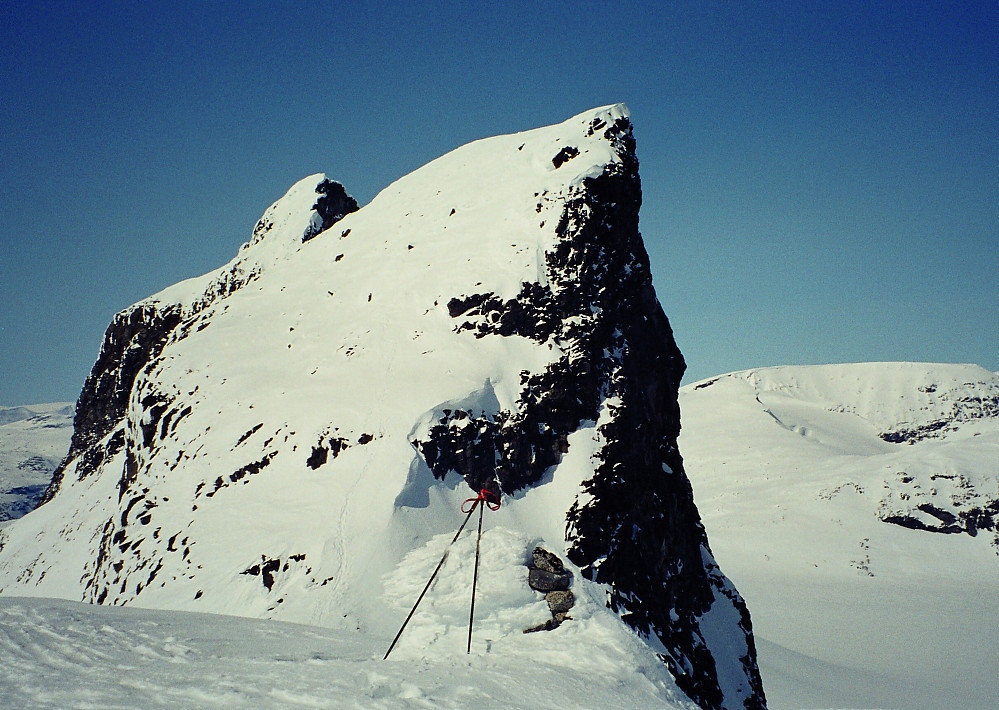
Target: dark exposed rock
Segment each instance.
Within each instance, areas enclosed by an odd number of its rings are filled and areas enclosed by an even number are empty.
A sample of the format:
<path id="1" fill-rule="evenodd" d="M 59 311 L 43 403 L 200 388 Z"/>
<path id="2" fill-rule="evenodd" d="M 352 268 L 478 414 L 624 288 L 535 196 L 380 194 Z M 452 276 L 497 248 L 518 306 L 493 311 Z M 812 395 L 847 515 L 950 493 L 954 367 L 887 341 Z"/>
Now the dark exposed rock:
<path id="1" fill-rule="evenodd" d="M 972 507 L 959 511 L 957 515 L 928 503 L 917 504 L 916 509 L 928 514 L 932 520 L 899 513 L 887 513 L 880 516 L 881 521 L 915 530 L 946 534 L 956 534 L 965 533 L 974 538 L 980 530 L 999 531 L 999 501 L 994 501 L 981 507 Z"/>
<path id="2" fill-rule="evenodd" d="M 594 118 L 588 127 L 587 134 L 588 137 L 593 135 L 597 132 L 605 128 L 607 124 L 605 120 L 601 118 Z"/>
<path id="3" fill-rule="evenodd" d="M 17 469 L 22 470 L 38 472 L 44 472 L 49 470 L 49 464 L 40 456 L 36 455 L 22 461 L 17 464 Z"/>
<path id="4" fill-rule="evenodd" d="M 565 572 L 559 574 L 540 569 L 531 568 L 529 572 L 529 583 L 532 588 L 539 591 L 567 590 L 571 582 L 572 577 L 571 573 Z"/>
<path id="5" fill-rule="evenodd" d="M 566 618 L 564 614 L 561 619 L 555 618 L 551 618 L 537 625 L 524 629 L 523 633 L 532 633 L 542 631 L 549 631 L 558 628 L 564 619 Z"/>
<path id="6" fill-rule="evenodd" d="M 452 318 L 464 317 L 464 321 L 454 328 L 456 332 L 473 331 L 477 339 L 492 334 L 504 336 L 519 335 L 545 343 L 561 323 L 550 308 L 552 295 L 549 288 L 540 284 L 525 282 L 517 297 L 504 302 L 493 294 L 475 294 L 461 298 L 452 298 L 447 305 Z"/>
<path id="7" fill-rule="evenodd" d="M 0 522 L 20 518 L 35 508 L 48 486 L 44 484 L 17 486 L 1 492 L 15 499 L 11 502 L 0 502 Z"/>
<path id="8" fill-rule="evenodd" d="M 266 467 L 271 462 L 278 452 L 271 452 L 258 461 L 255 461 L 243 466 L 226 477 L 218 477 L 214 485 L 213 489 L 206 494 L 207 497 L 211 498 L 222 489 L 247 477 L 258 473 Z"/>
<path id="9" fill-rule="evenodd" d="M 945 404 L 939 419 L 916 426 L 899 425 L 879 435 L 881 439 L 890 443 L 901 443 L 912 444 L 928 438 L 938 438 L 957 429 L 959 424 L 986 418 L 999 417 L 999 394 L 967 394 L 956 396 L 949 392 L 939 392 L 936 385 L 927 385 L 916 388 L 920 393 L 937 395 L 931 402 Z"/>
<path id="10" fill-rule="evenodd" d="M 993 490 L 988 488 L 978 489 L 967 476 L 960 473 L 944 473 L 925 476 L 914 476 L 904 471 L 897 471 L 893 481 L 885 482 L 885 495 L 881 502 L 878 515 L 881 521 L 914 530 L 943 534 L 966 534 L 975 538 L 980 532 L 987 531 L 994 533 L 995 544 L 999 549 L 999 502 Z"/>
<path id="11" fill-rule="evenodd" d="M 60 485 L 68 462 L 84 454 L 77 468 L 80 479 L 84 478 L 98 469 L 103 461 L 115 455 L 125 443 L 123 437 L 114 437 L 104 446 L 97 446 L 119 423 L 124 417 L 135 378 L 139 371 L 159 355 L 171 332 L 181 321 L 181 306 L 162 308 L 149 304 L 135 306 L 116 315 L 106 331 L 100 355 L 84 385 L 77 403 L 70 449 L 65 460 L 54 472 L 52 481 L 39 504 L 44 504 L 54 496 Z"/>
<path id="12" fill-rule="evenodd" d="M 242 435 L 236 443 L 236 448 L 243 443 L 248 439 L 262 427 L 264 423 L 259 423 L 249 430 Z"/>
<path id="13" fill-rule="evenodd" d="M 541 570 L 556 574 L 561 574 L 565 573 L 565 569 L 564 564 L 560 558 L 552 553 L 540 547 L 535 547 L 532 552 L 532 567 Z"/>
<path id="14" fill-rule="evenodd" d="M 306 555 L 301 553 L 289 555 L 284 561 L 280 558 L 269 558 L 265 555 L 261 555 L 261 562 L 251 566 L 239 574 L 261 577 L 261 582 L 268 592 L 272 591 L 279 574 L 286 573 L 294 566 L 304 562 Z M 311 574 L 311 568 L 305 568 L 305 574 Z M 283 600 L 277 600 L 279 604 Z"/>
<path id="15" fill-rule="evenodd" d="M 311 454 L 305 463 L 312 469 L 315 470 L 327 462 L 329 451 L 325 446 L 313 446 Z"/>
<path id="16" fill-rule="evenodd" d="M 355 199 L 347 194 L 342 184 L 338 182 L 326 179 L 316 187 L 316 191 L 319 196 L 313 208 L 321 218 L 321 224 L 306 231 L 302 237 L 302 242 L 307 242 L 318 234 L 328 229 L 348 214 L 357 211 L 359 207 Z"/>
<path id="17" fill-rule="evenodd" d="M 312 452 L 305 463 L 314 470 L 325 464 L 329 460 L 335 459 L 342 451 L 350 447 L 350 443 L 346 438 L 334 435 L 338 430 L 337 426 L 324 430 L 318 443 L 312 447 Z M 371 436 L 364 433 L 360 439 Z M 367 443 L 367 441 L 358 441 L 359 444 Z"/>
<path id="18" fill-rule="evenodd" d="M 557 628 L 567 617 L 567 613 L 573 605 L 575 600 L 574 594 L 568 590 L 572 580 L 572 573 L 566 570 L 562 560 L 556 555 L 540 547 L 535 547 L 532 553 L 528 573 L 528 585 L 536 591 L 544 592 L 552 618 L 543 623 L 523 630 L 527 633 Z"/>
<path id="19" fill-rule="evenodd" d="M 553 157 L 552 162 L 556 169 L 569 160 L 579 155 L 579 150 L 573 146 L 565 146 Z"/>
<path id="20" fill-rule="evenodd" d="M 554 590 L 549 592 L 544 596 L 553 615 L 568 612 L 574 604 L 575 598 L 573 593 L 568 590 Z"/>
<path id="21" fill-rule="evenodd" d="M 900 429 L 879 434 L 880 438 L 885 441 L 891 443 L 907 443 L 911 444 L 931 436 L 935 433 L 947 427 L 951 423 L 946 420 L 939 420 L 923 426 L 907 429 Z"/>
<path id="22" fill-rule="evenodd" d="M 265 559 L 260 563 L 252 566 L 241 573 L 245 575 L 260 576 L 263 584 L 269 592 L 272 589 L 275 581 L 274 576 L 281 566 L 281 559 Z"/>

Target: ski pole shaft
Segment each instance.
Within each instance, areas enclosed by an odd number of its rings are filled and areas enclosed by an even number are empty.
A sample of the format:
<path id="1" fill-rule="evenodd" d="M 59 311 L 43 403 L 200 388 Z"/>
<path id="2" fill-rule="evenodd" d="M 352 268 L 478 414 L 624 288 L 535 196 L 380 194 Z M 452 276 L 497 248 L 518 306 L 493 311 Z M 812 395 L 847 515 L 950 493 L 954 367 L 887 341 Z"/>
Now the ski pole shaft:
<path id="1" fill-rule="evenodd" d="M 476 543 L 476 549 L 470 610 L 467 648 L 466 653 L 470 654 L 472 636 L 474 613 L 476 591 L 480 554 L 480 545 L 482 530 L 482 523 L 484 510 L 484 506 L 479 506 L 480 514 L 478 524 L 478 533 Z"/>

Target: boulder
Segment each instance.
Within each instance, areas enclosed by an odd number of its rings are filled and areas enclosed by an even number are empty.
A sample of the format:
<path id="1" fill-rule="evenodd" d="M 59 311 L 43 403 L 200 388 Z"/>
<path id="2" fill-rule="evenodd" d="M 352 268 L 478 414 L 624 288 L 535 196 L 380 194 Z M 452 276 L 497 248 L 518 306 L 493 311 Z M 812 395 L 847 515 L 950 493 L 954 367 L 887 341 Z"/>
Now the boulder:
<path id="1" fill-rule="evenodd" d="M 537 591 L 547 592 L 555 590 L 565 590 L 569 588 L 573 576 L 567 571 L 560 574 L 551 572 L 542 569 L 532 568 L 529 570 L 528 581 L 531 588 Z"/>
<path id="2" fill-rule="evenodd" d="M 574 603 L 574 594 L 568 590 L 557 590 L 549 592 L 544 596 L 553 615 L 563 614 L 569 611 Z"/>

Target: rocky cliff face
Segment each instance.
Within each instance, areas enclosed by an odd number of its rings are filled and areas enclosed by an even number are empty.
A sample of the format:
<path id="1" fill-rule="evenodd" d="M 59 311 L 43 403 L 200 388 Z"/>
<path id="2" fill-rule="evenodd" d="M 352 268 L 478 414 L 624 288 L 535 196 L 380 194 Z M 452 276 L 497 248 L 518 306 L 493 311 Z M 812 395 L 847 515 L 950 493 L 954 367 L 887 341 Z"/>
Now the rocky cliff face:
<path id="1" fill-rule="evenodd" d="M 537 374 L 523 376 L 518 408 L 478 417 L 465 410 L 446 411 L 425 439 L 415 442 L 437 478 L 457 470 L 473 489 L 485 488 L 510 493 L 537 483 L 567 450 L 568 436 L 586 420 L 598 421 L 602 404 L 610 410 L 598 431 L 601 440 L 592 477 L 582 485 L 586 495 L 575 502 L 565 518 L 568 555 L 589 579 L 611 585 L 609 604 L 640 632 L 659 636 L 669 653 L 662 655 L 676 675 L 679 686 L 707 707 L 723 706 L 714 660 L 698 629 L 698 617 L 710 610 L 716 595 L 725 596 L 737 610 L 749 642 L 743 664 L 751 681 L 750 706 L 763 706 L 762 688 L 755 665 L 750 616 L 743 601 L 710 560 L 710 553 L 676 443 L 681 421 L 676 394 L 686 366 L 653 288 L 648 258 L 638 228 L 641 188 L 630 121 L 622 117 L 610 124 L 595 118 L 588 131 L 601 131 L 622 158 L 598 175 L 586 178 L 563 202 L 555 232 L 558 240 L 545 255 L 547 284 L 524 283 L 518 298 L 503 302 L 490 293 L 456 297 L 448 305 L 458 331 L 479 338 L 491 334 L 524 336 L 543 343 L 553 339 L 566 354 Z M 569 145 L 552 158 L 556 168 L 578 152 Z"/>
<path id="2" fill-rule="evenodd" d="M 676 392 L 685 366 L 654 291 L 638 224 L 641 190 L 630 119 L 622 106 L 591 111 L 554 127 L 472 143 L 402 179 L 361 210 L 340 186 L 318 175 L 299 184 L 263 216 L 236 260 L 217 272 L 174 287 L 117 315 L 78 403 L 73 447 L 33 521 L 61 514 L 72 534 L 33 558 L 37 528 L 25 524 L 0 538 L 0 590 L 11 593 L 28 586 L 101 603 L 186 607 L 327 623 L 349 617 L 379 632 L 384 610 L 372 608 L 371 593 L 407 552 L 446 530 L 462 490 L 486 488 L 505 497 L 495 521 L 563 553 L 613 611 L 645 637 L 686 693 L 704 708 L 765 706 L 748 610 L 712 558 L 676 443 L 680 423 Z"/>

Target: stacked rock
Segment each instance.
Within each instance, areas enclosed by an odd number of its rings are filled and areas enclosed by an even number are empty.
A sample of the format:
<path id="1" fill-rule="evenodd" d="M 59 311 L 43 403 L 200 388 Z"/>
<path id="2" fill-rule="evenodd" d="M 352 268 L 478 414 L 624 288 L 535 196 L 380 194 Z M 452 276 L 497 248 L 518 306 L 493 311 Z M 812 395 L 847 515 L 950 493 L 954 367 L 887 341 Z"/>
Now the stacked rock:
<path id="1" fill-rule="evenodd" d="M 554 554 L 540 547 L 535 547 L 532 553 L 532 560 L 529 566 L 528 583 L 532 589 L 545 593 L 545 598 L 552 614 L 552 618 L 536 626 L 525 629 L 523 633 L 556 629 L 565 619 L 571 619 L 567 613 L 574 604 L 574 594 L 569 590 L 572 580 L 572 573 L 566 569 L 561 559 Z"/>

